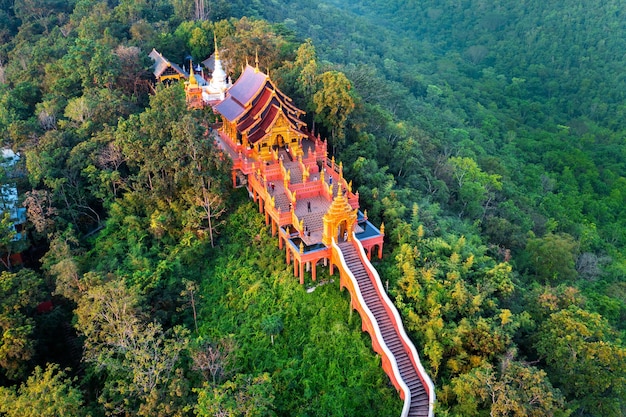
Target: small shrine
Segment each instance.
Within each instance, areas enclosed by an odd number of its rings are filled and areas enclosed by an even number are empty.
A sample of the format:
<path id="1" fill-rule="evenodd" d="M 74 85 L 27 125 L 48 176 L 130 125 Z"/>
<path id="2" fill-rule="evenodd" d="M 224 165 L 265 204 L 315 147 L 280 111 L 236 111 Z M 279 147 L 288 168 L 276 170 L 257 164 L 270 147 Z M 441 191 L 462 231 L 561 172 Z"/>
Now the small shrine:
<path id="1" fill-rule="evenodd" d="M 149 55 L 149 56 L 153 61 L 153 74 L 157 82 L 169 84 L 173 81 L 185 80 L 189 78 L 189 74 L 182 68 L 176 64 L 171 62 L 155 49 L 153 48 Z"/>

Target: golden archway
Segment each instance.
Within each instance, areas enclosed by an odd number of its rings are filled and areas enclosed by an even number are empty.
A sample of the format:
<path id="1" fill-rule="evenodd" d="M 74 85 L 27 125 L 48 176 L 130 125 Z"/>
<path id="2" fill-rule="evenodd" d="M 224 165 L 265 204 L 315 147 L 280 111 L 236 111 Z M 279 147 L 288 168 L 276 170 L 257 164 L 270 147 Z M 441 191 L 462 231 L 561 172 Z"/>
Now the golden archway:
<path id="1" fill-rule="evenodd" d="M 349 241 L 351 241 L 357 217 L 357 209 L 353 209 L 349 203 L 347 198 L 343 193 L 340 186 L 337 195 L 334 199 L 329 209 L 323 217 L 324 230 L 323 231 L 322 242 L 327 246 L 331 246 L 333 237 L 337 241 L 343 240 L 344 236 Z"/>

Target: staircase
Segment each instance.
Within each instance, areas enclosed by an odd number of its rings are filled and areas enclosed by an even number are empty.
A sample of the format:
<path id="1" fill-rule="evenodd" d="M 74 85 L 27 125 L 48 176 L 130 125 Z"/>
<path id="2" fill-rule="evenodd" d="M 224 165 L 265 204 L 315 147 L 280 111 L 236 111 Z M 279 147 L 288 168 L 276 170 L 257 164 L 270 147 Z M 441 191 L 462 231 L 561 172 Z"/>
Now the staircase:
<path id="1" fill-rule="evenodd" d="M 397 312 L 387 297 L 382 295 L 384 291 L 379 279 L 369 275 L 368 268 L 364 264 L 356 246 L 353 242 L 344 242 L 337 245 L 349 271 L 354 277 L 366 307 L 371 312 L 382 335 L 382 341 L 378 340 L 378 344 L 386 346 L 393 356 L 401 379 L 407 387 L 409 392 L 404 394 L 405 404 L 402 416 L 419 417 L 433 417 L 431 405 L 434 401 L 434 389 L 430 380 L 422 368 L 412 343 L 405 334 Z M 389 312 L 389 307 L 395 311 L 395 318 Z M 399 326 L 393 325 L 395 319 Z M 355 294 L 351 294 L 354 300 Z M 377 335 L 371 335 L 373 339 Z M 429 393 L 433 397 L 429 399 Z M 410 355 L 414 356 L 412 361 Z M 419 364 L 417 368 L 414 363 Z M 362 317 L 364 313 L 360 311 Z"/>
<path id="2" fill-rule="evenodd" d="M 288 163 L 284 163 L 285 169 L 290 170 L 291 180 L 291 184 L 299 184 L 303 182 L 303 176 L 302 171 L 298 162 L 290 162 Z"/>

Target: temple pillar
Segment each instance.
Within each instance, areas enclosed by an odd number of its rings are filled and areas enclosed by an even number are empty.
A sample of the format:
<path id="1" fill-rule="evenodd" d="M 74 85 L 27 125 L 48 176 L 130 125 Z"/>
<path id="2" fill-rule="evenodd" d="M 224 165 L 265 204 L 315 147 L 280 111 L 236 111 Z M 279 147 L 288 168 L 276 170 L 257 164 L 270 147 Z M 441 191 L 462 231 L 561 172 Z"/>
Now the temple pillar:
<path id="1" fill-rule="evenodd" d="M 266 226 L 270 224 L 269 212 L 266 209 L 265 211 L 265 218 Z M 272 219 L 273 232 L 272 230 L 272 235 L 273 237 L 275 233 L 274 230 L 274 223 Z"/>
<path id="2" fill-rule="evenodd" d="M 293 262 L 294 270 L 294 276 L 297 277 L 298 277 L 299 268 L 298 267 L 298 259 L 294 257 L 294 264 Z"/>
<path id="3" fill-rule="evenodd" d="M 259 193 L 258 199 L 259 205 L 259 209 L 260 213 L 264 213 L 264 207 L 263 201 Z"/>
<path id="4" fill-rule="evenodd" d="M 378 254 L 378 258 L 381 259 L 382 259 L 383 252 L 382 243 L 379 246 Z"/>
<path id="5" fill-rule="evenodd" d="M 232 173 L 233 188 L 236 188 L 237 186 L 237 176 L 236 171 L 233 170 Z"/>
<path id="6" fill-rule="evenodd" d="M 286 247 L 286 263 L 289 264 L 290 264 L 291 260 L 290 253 L 288 245 Z"/>
<path id="7" fill-rule="evenodd" d="M 271 223 L 272 229 L 272 236 L 273 238 L 276 234 L 277 230 L 276 226 L 276 222 L 272 219 Z M 267 219 L 268 215 L 266 212 L 266 217 Z"/>
<path id="8" fill-rule="evenodd" d="M 282 251 L 283 247 L 283 239 L 279 234 L 279 249 L 281 249 Z"/>
<path id="9" fill-rule="evenodd" d="M 334 273 L 334 265 L 332 261 L 331 260 L 329 270 L 331 277 Z"/>
<path id="10" fill-rule="evenodd" d="M 300 284 L 303 285 L 304 283 L 304 266 L 301 260 L 299 263 Z"/>
<path id="11" fill-rule="evenodd" d="M 316 267 L 317 261 L 316 261 L 312 263 L 312 280 L 315 281 L 316 281 Z"/>

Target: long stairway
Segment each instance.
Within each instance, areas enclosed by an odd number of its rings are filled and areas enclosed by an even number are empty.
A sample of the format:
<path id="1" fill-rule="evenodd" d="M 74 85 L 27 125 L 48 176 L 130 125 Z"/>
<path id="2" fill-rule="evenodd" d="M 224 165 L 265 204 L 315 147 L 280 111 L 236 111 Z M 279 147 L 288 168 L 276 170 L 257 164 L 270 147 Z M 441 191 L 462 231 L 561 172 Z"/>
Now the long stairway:
<path id="1" fill-rule="evenodd" d="M 384 290 L 380 287 L 377 291 L 377 285 L 368 272 L 353 242 L 344 242 L 338 244 L 346 264 L 358 284 L 358 288 L 368 309 L 370 310 L 374 317 L 383 339 L 381 345 L 384 343 L 394 357 L 402 380 L 406 385 L 410 392 L 407 397 L 411 403 L 405 404 L 405 411 L 408 405 L 408 413 L 403 411 L 403 416 L 418 417 L 428 417 L 432 415 L 429 398 L 429 392 L 432 392 L 432 387 L 425 386 L 423 379 L 430 381 L 423 371 L 414 367 L 414 362 L 419 362 L 419 358 L 415 358 L 413 363 L 410 356 L 411 352 L 407 344 L 413 343 L 407 338 L 403 340 L 390 315 L 380 294 Z"/>

